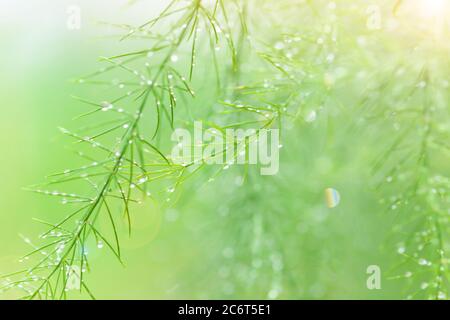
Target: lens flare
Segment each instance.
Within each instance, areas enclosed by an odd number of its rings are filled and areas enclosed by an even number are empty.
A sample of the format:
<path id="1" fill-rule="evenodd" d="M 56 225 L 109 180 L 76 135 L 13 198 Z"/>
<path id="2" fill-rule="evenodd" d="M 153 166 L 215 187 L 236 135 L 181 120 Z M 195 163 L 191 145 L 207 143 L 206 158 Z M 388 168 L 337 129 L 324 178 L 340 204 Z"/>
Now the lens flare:
<path id="1" fill-rule="evenodd" d="M 326 189 L 325 190 L 325 198 L 328 208 L 334 208 L 338 206 L 340 202 L 340 195 L 338 191 L 336 189 L 332 188 L 328 188 Z"/>

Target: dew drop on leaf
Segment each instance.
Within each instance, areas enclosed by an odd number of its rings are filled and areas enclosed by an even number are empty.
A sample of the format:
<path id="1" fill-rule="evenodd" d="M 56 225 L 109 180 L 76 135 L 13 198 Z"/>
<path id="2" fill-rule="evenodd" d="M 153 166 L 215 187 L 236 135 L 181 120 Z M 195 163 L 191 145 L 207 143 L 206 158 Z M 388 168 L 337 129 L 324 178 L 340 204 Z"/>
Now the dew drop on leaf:
<path id="1" fill-rule="evenodd" d="M 137 183 L 141 184 L 145 183 L 148 179 L 147 177 L 144 177 L 138 180 L 140 181 Z"/>

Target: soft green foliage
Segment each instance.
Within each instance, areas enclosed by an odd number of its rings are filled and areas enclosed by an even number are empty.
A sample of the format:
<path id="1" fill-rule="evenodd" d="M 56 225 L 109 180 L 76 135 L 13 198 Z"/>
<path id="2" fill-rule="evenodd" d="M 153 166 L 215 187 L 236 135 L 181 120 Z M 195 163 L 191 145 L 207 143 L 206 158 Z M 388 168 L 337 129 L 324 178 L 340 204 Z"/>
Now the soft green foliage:
<path id="1" fill-rule="evenodd" d="M 73 270 L 79 270 L 78 281 L 82 297 L 94 297 L 96 289 L 89 286 L 89 248 L 109 250 L 120 263 L 126 264 L 121 243 L 125 237 L 133 237 L 133 224 L 139 224 L 140 206 L 152 211 L 182 210 L 189 234 L 201 243 L 182 250 L 205 252 L 202 262 L 193 262 L 184 272 L 195 278 L 199 271 L 203 279 L 193 286 L 186 276 L 179 276 L 179 289 L 188 293 L 192 286 L 203 288 L 204 294 L 195 297 L 220 297 L 231 295 L 247 298 L 446 298 L 448 293 L 448 260 L 450 199 L 449 134 L 449 50 L 447 25 L 443 33 L 414 24 L 414 8 L 400 2 L 378 1 L 385 25 L 382 30 L 367 30 L 366 2 L 338 1 L 334 4 L 328 1 L 174 0 L 156 17 L 137 26 L 112 25 L 122 33 L 120 39 L 136 49 L 100 59 L 103 69 L 76 80 L 83 86 L 97 86 L 91 97 L 74 97 L 89 109 L 76 119 L 73 130 L 60 129 L 73 143 L 72 148 L 82 160 L 79 167 L 53 174 L 42 184 L 29 189 L 61 200 L 65 218 L 55 222 L 39 221 L 50 228 L 40 235 L 39 245 L 25 238 L 34 248 L 23 258 L 33 263 L 6 278 L 4 288 L 25 291 L 25 298 L 53 299 L 72 298 L 66 284 Z M 230 128 L 280 128 L 282 137 L 280 173 L 272 177 L 261 176 L 255 166 L 208 166 L 200 161 L 178 166 L 170 157 L 172 128 L 191 128 L 197 119 L 220 131 Z M 366 267 L 379 264 L 383 271 L 383 284 L 394 294 L 369 292 L 366 288 Z M 341 204 L 335 209 L 326 208 L 322 190 L 334 187 L 341 193 Z M 173 293 L 174 297 L 192 297 L 184 293 Z"/>

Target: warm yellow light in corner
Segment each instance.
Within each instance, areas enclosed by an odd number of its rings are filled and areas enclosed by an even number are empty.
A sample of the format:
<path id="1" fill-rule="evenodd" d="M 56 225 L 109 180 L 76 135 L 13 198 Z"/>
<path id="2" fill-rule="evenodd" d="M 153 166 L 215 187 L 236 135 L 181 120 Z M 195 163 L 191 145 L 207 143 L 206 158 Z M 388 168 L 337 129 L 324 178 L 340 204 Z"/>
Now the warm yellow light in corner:
<path id="1" fill-rule="evenodd" d="M 418 24 L 423 27 L 434 35 L 434 38 L 438 38 L 441 39 L 448 31 L 449 22 L 449 18 L 450 0 L 418 0 L 409 2 L 414 5 L 421 22 Z M 409 1 L 405 1 L 406 4 Z"/>
<path id="2" fill-rule="evenodd" d="M 448 0 L 421 0 L 420 6 L 423 13 L 427 16 L 435 17 L 438 16 L 443 16 L 445 13 L 446 6 Z"/>

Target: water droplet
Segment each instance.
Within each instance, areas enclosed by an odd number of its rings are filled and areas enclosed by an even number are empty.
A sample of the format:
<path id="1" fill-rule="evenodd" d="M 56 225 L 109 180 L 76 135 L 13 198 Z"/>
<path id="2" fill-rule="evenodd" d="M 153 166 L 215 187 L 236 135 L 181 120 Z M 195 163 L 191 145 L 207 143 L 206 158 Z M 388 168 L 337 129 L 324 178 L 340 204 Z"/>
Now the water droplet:
<path id="1" fill-rule="evenodd" d="M 111 103 L 104 101 L 102 102 L 101 103 L 102 109 L 100 110 L 104 111 L 107 111 L 113 109 L 113 105 Z"/>
<path id="2" fill-rule="evenodd" d="M 147 177 L 142 177 L 144 178 L 139 179 L 138 183 L 141 184 L 145 183 L 148 179 Z"/>
<path id="3" fill-rule="evenodd" d="M 102 241 L 98 241 L 97 243 L 97 247 L 98 249 L 102 249 L 104 246 L 103 242 Z"/>
<path id="4" fill-rule="evenodd" d="M 422 258 L 418 260 L 420 261 L 418 262 L 420 266 L 421 265 L 424 266 L 428 264 L 428 261 L 426 259 Z"/>
<path id="5" fill-rule="evenodd" d="M 171 61 L 173 62 L 177 62 L 178 60 L 178 56 L 176 55 L 172 55 L 170 58 Z"/>
<path id="6" fill-rule="evenodd" d="M 284 49 L 284 45 L 283 42 L 277 42 L 274 47 L 276 50 L 280 50 Z"/>

